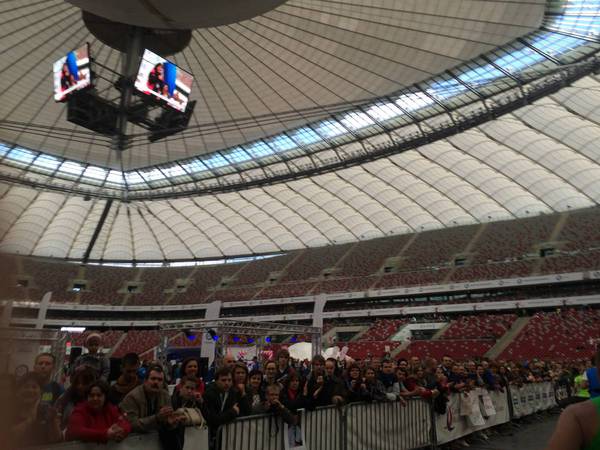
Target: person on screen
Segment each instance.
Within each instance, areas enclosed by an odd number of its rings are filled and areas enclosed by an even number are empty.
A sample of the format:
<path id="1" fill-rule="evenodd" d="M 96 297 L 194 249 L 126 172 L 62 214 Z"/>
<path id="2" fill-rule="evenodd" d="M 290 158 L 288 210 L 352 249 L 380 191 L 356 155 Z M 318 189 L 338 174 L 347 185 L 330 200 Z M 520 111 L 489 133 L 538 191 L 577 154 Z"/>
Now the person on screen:
<path id="1" fill-rule="evenodd" d="M 165 78 L 164 67 L 163 63 L 157 63 L 154 67 L 149 73 L 148 78 L 147 85 L 149 89 L 161 95 L 168 97 L 169 92 L 167 83 L 165 82 Z"/>
<path id="2" fill-rule="evenodd" d="M 65 63 L 62 68 L 61 73 L 60 84 L 61 82 L 61 90 L 64 91 L 68 89 L 76 84 L 76 81 L 74 76 L 71 72 L 67 64 Z"/>

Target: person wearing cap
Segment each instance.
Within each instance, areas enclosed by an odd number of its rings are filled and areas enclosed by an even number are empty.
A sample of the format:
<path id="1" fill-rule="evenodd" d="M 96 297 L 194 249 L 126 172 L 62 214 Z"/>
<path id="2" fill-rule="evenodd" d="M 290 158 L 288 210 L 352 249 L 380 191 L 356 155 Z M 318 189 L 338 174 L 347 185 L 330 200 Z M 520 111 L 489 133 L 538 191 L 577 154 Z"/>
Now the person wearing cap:
<path id="1" fill-rule="evenodd" d="M 99 351 L 102 343 L 101 335 L 97 333 L 90 333 L 85 340 L 85 346 L 88 351 L 88 353 L 80 355 L 75 361 L 72 368 L 72 374 L 76 371 L 78 367 L 85 366 L 91 367 L 96 373 L 99 380 L 107 381 L 110 373 L 110 360 Z"/>

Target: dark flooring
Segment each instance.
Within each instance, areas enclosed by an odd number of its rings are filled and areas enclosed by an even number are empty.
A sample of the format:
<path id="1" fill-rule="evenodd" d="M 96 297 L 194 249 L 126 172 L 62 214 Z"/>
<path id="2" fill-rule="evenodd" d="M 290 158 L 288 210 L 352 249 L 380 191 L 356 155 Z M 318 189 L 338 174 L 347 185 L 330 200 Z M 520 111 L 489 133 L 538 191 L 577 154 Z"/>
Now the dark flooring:
<path id="1" fill-rule="evenodd" d="M 549 414 L 536 418 L 527 418 L 527 422 L 520 422 L 518 428 L 513 426 L 506 425 L 498 428 L 499 434 L 492 435 L 488 441 L 471 437 L 467 439 L 469 448 L 454 442 L 450 448 L 454 449 L 485 450 L 544 450 L 554 430 L 558 418 L 558 414 Z"/>

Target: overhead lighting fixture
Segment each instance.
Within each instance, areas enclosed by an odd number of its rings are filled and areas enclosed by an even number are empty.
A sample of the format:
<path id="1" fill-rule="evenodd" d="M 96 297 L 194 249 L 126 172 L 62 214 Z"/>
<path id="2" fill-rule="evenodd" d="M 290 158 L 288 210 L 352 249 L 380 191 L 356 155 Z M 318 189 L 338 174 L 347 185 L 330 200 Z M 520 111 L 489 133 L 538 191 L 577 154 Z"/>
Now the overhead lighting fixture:
<path id="1" fill-rule="evenodd" d="M 191 329 L 185 329 L 183 330 L 184 334 L 189 341 L 194 341 L 196 338 L 196 336 Z"/>
<path id="2" fill-rule="evenodd" d="M 209 328 L 208 333 L 213 340 L 214 341 L 218 341 L 218 336 L 215 330 L 214 329 L 210 329 Z"/>

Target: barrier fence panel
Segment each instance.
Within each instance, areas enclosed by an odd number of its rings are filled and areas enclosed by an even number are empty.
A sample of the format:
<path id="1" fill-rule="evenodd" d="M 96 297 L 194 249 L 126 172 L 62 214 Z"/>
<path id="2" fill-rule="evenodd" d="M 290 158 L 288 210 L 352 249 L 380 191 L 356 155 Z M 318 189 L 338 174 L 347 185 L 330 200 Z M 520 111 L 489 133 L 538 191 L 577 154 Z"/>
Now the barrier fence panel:
<path id="1" fill-rule="evenodd" d="M 89 443 L 77 441 L 67 442 L 60 444 L 40 446 L 38 447 L 28 447 L 28 450 L 97 450 L 101 448 L 104 450 L 163 450 L 156 432 L 147 434 L 131 434 L 123 441 L 119 443 L 111 442 L 100 445 L 96 443 Z M 206 427 L 187 427 L 185 433 L 185 441 L 184 450 L 208 450 L 208 431 Z"/>
<path id="2" fill-rule="evenodd" d="M 271 415 L 242 417 L 220 428 L 219 442 L 221 450 L 280 450 L 284 448 L 284 432 L 283 421 L 278 417 Z"/>
<path id="3" fill-rule="evenodd" d="M 407 407 L 398 402 L 366 403 L 351 404 L 342 408 L 328 407 L 302 413 L 300 431 L 296 430 L 303 444 L 297 447 L 303 450 L 407 450 L 447 443 L 475 432 L 509 422 L 512 418 L 517 418 L 554 407 L 556 403 L 553 384 L 548 382 L 531 384 L 501 392 L 476 389 L 466 394 L 451 394 L 444 415 L 432 414 L 431 403 L 419 398 L 409 399 Z M 290 429 L 278 418 L 266 416 L 255 416 L 239 419 L 223 428 L 221 450 L 270 450 L 295 448 L 289 440 Z"/>
<path id="4" fill-rule="evenodd" d="M 306 449 L 313 450 L 343 450 L 342 443 L 345 431 L 345 426 L 343 426 L 343 418 L 342 409 L 335 407 L 319 408 L 313 411 L 305 411 L 300 420 L 301 428 L 304 434 L 306 445 Z"/>
<path id="5" fill-rule="evenodd" d="M 346 409 L 346 446 L 344 450 L 362 450 L 366 449 L 381 450 L 406 450 L 424 447 L 431 445 L 431 419 L 430 404 L 422 399 L 410 399 L 405 407 L 399 402 L 376 403 L 364 404 L 351 404 Z"/>

